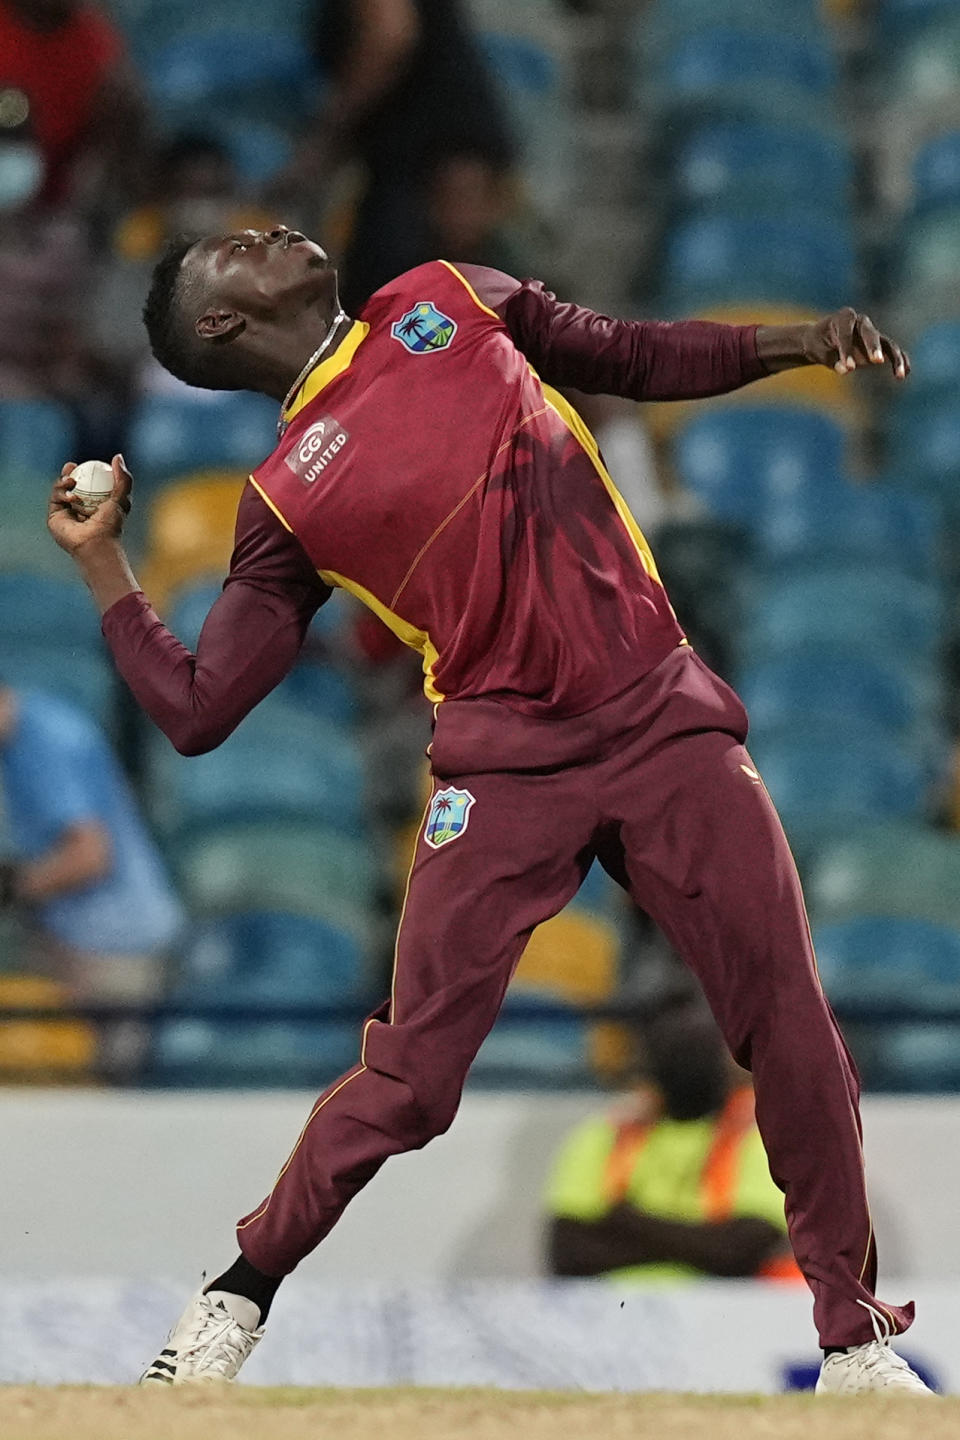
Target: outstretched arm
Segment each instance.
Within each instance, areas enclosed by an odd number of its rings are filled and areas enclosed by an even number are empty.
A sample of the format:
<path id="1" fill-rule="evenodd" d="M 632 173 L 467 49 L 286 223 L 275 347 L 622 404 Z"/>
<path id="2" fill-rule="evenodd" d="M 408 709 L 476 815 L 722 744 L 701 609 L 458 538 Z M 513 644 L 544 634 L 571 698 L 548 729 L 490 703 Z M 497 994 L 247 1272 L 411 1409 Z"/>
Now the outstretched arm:
<path id="1" fill-rule="evenodd" d="M 662 1219 L 622 1202 L 601 1219 L 592 1222 L 557 1216 L 550 1223 L 547 1238 L 547 1260 L 550 1273 L 560 1276 L 587 1277 L 637 1265 L 654 1264 L 686 1264 L 708 1275 L 727 1277 L 754 1276 L 768 1260 L 784 1251 L 787 1240 L 767 1219 L 743 1216 L 722 1221 L 686 1222 Z"/>
<path id="2" fill-rule="evenodd" d="M 910 364 L 898 345 L 878 332 L 870 319 L 848 307 L 818 321 L 786 326 L 730 325 L 698 320 L 671 322 L 617 320 L 573 304 L 561 302 L 537 280 L 520 282 L 499 272 L 465 264 L 459 267 L 483 303 L 500 315 L 513 340 L 546 382 L 591 393 L 604 393 L 636 400 L 672 400 L 695 399 L 728 392 L 776 371 L 812 364 L 830 365 L 842 374 L 866 364 L 890 363 L 897 378 L 904 379 Z"/>
<path id="3" fill-rule="evenodd" d="M 121 543 L 122 522 L 129 507 L 131 478 L 119 456 L 113 461 L 115 484 L 113 496 L 87 520 L 78 519 L 70 505 L 72 464 L 66 467 L 51 496 L 48 523 L 56 542 L 73 557 L 103 615 L 103 632 L 117 665 L 141 706 L 182 754 L 199 754 L 216 747 L 293 667 L 312 616 L 329 595 L 296 541 L 287 533 L 250 486 L 244 491 L 238 512 L 236 544 L 228 578 L 203 627 L 194 656 L 158 619 L 131 571 Z"/>

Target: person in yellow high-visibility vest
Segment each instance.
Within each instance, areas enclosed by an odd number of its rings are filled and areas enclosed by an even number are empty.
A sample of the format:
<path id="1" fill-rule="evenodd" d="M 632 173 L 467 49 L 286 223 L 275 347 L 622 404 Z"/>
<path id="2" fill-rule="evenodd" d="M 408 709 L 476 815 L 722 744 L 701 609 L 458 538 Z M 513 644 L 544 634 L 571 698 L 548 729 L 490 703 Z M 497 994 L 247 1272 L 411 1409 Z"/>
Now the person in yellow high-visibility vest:
<path id="1" fill-rule="evenodd" d="M 556 1157 L 547 1190 L 547 1265 L 553 1275 L 578 1277 L 606 1275 L 622 1280 L 662 1283 L 707 1276 L 762 1277 L 790 1282 L 802 1280 L 787 1240 L 783 1195 L 773 1182 L 754 1116 L 754 1095 L 744 1072 L 734 1071 L 714 1023 L 706 1011 L 689 1006 L 660 1018 L 646 1037 L 648 1077 L 614 1113 L 588 1118 L 569 1135 Z"/>

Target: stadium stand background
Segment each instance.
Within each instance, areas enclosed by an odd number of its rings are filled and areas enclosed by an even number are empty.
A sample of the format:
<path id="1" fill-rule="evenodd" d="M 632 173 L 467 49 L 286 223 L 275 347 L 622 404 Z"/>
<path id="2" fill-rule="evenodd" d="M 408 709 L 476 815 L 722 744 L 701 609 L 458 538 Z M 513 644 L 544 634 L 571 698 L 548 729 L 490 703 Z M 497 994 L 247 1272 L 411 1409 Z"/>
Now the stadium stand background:
<path id="1" fill-rule="evenodd" d="M 885 378 L 797 370 L 710 404 L 597 409 L 602 444 L 615 430 L 643 474 L 615 474 L 640 511 L 681 621 L 704 656 L 741 690 L 752 716 L 751 750 L 780 809 L 805 878 L 824 984 L 844 1017 L 868 1085 L 879 1089 L 960 1090 L 960 405 L 956 393 L 960 340 L 960 3 L 950 0 L 815 4 L 815 0 L 649 0 L 648 4 L 473 0 L 472 13 L 522 147 L 510 213 L 489 239 L 568 294 L 618 314 L 787 320 L 853 302 L 908 345 L 915 371 L 901 393 Z M 272 448 L 276 407 L 257 396 L 196 393 L 166 382 L 147 362 L 131 319 L 153 252 L 178 213 L 169 193 L 98 212 L 88 235 L 97 279 L 88 289 L 86 387 L 0 399 L 0 676 L 63 694 L 98 717 L 120 749 L 194 918 L 191 935 L 169 972 L 169 1001 L 184 1013 L 157 1024 L 143 1084 L 320 1085 L 355 1059 L 357 1022 L 389 984 L 391 933 L 424 791 L 428 709 L 417 696 L 416 666 L 339 596 L 319 613 L 300 666 L 218 752 L 186 762 L 160 741 L 115 680 L 94 626 L 65 632 L 52 618 L 90 605 L 41 523 L 46 489 L 64 459 L 123 448 L 138 483 L 129 546 L 146 589 L 183 641 L 192 643 L 229 560 L 233 512 L 246 470 Z M 159 143 L 186 134 L 208 138 L 221 156 L 217 213 L 261 214 L 323 84 L 302 43 L 312 7 L 290 0 L 271 5 L 116 0 L 111 9 L 139 70 Z M 475 1073 L 476 1084 L 615 1084 L 631 1049 L 623 1027 L 582 1007 L 652 1011 L 687 983 L 661 942 L 596 870 L 568 911 L 537 931 Z M 87 1077 L 93 1062 L 81 1028 L 8 1018 L 0 1032 L 0 1074 Z M 16 917 L 1 917 L 0 1006 L 26 1013 L 46 1001 L 19 971 Z M 309 219 L 344 246 L 362 177 L 347 166 Z"/>

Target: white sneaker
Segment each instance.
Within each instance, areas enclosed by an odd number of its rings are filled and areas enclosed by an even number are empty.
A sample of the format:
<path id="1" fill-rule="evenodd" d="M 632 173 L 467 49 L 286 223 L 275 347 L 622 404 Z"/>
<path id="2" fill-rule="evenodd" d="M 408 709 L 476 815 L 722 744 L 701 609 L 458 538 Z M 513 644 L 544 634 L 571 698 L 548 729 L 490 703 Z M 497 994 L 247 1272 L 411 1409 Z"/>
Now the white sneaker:
<path id="1" fill-rule="evenodd" d="M 166 1345 L 141 1377 L 139 1384 L 159 1384 L 172 1385 L 232 1381 L 263 1335 L 257 1306 L 245 1298 L 215 1291 L 206 1294 L 201 1290 L 192 1300 L 169 1335 Z"/>
<path id="2" fill-rule="evenodd" d="M 876 1338 L 871 1341 L 825 1357 L 815 1389 L 816 1394 L 851 1395 L 883 1390 L 931 1397 L 936 1395 L 891 1347 L 893 1328 L 885 1314 L 862 1301 L 858 1301 L 870 1314 Z"/>
<path id="3" fill-rule="evenodd" d="M 933 1392 L 909 1366 L 905 1360 L 891 1349 L 888 1342 L 875 1340 L 825 1357 L 816 1386 L 816 1394 L 854 1395 L 872 1391 L 884 1390 L 933 1396 Z"/>

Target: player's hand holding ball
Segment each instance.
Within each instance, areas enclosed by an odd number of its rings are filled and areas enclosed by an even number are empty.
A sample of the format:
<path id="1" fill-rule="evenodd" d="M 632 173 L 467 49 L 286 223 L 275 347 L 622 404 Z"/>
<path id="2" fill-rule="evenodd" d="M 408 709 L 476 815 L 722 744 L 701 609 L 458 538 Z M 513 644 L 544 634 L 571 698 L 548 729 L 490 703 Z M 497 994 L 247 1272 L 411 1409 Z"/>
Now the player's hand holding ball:
<path id="1" fill-rule="evenodd" d="M 48 527 L 56 543 L 71 555 L 105 540 L 116 540 L 121 536 L 125 516 L 129 513 L 132 478 L 121 455 L 115 455 L 110 466 L 100 461 L 88 461 L 79 466 L 71 462 L 65 464 L 53 488 L 48 509 Z"/>

